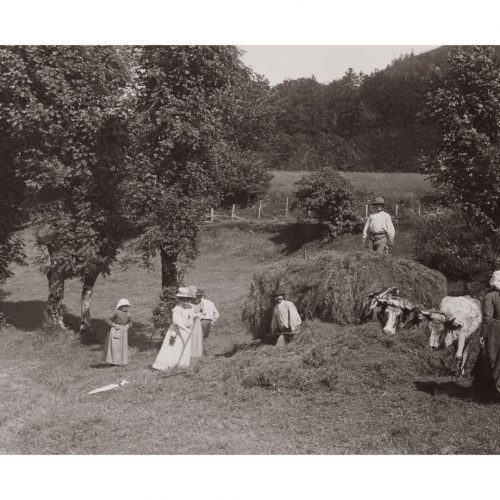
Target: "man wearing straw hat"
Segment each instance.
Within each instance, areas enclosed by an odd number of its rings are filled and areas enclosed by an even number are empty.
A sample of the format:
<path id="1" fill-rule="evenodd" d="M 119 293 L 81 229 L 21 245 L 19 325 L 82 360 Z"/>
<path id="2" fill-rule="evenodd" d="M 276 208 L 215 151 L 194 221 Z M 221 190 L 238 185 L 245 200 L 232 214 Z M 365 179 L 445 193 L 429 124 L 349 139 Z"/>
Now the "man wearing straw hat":
<path id="1" fill-rule="evenodd" d="M 383 210 L 385 203 L 384 199 L 381 197 L 376 197 L 372 203 L 372 205 L 376 211 L 369 216 L 363 231 L 363 245 L 365 245 L 368 237 L 371 241 L 373 250 L 379 253 L 388 253 L 388 245 L 392 246 L 394 241 L 395 231 L 390 215 Z"/>
<path id="2" fill-rule="evenodd" d="M 275 302 L 273 310 L 271 326 L 271 335 L 278 336 L 276 346 L 281 346 L 291 341 L 302 321 L 295 306 L 292 301 L 285 300 L 285 295 L 284 291 L 278 289 L 273 292 L 272 296 Z"/>

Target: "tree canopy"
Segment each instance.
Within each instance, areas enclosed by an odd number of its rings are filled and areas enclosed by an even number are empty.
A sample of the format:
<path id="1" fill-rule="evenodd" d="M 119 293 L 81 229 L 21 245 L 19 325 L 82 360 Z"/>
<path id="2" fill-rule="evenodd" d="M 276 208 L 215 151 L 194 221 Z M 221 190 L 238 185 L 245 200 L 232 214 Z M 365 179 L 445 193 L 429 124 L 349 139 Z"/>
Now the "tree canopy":
<path id="1" fill-rule="evenodd" d="M 126 128 L 127 114 L 122 91 L 127 84 L 127 72 L 114 47 L 84 46 L 13 46 L 0 49 L 0 84 L 3 104 L 0 115 L 11 142 L 9 160 L 24 180 L 30 194 L 30 205 L 34 222 L 49 227 L 52 237 L 46 241 L 51 260 L 46 269 L 50 284 L 48 319 L 62 325 L 61 304 L 65 278 L 78 277 L 85 281 L 91 276 L 94 282 L 99 273 L 107 273 L 123 238 L 124 221 L 119 187 L 122 174 L 127 136 Z"/>
<path id="2" fill-rule="evenodd" d="M 138 97 L 137 101 L 136 150 L 129 168 L 129 189 L 132 209 L 142 230 L 139 246 L 147 263 L 159 250 L 162 260 L 162 286 L 176 286 L 182 279 L 183 272 L 196 255 L 199 223 L 206 211 L 223 197 L 239 177 L 238 167 L 246 160 L 251 167 L 244 170 L 246 177 L 261 177 L 261 170 L 253 168 L 252 155 L 267 129 L 266 122 L 271 120 L 266 83 L 256 77 L 239 59 L 239 50 L 233 46 L 150 46 L 138 49 L 137 57 L 139 70 L 137 78 Z"/>
<path id="3" fill-rule="evenodd" d="M 471 217 L 493 229 L 498 229 L 500 218 L 500 157 L 499 144 L 500 104 L 500 72 L 494 47 L 483 46 L 455 47 L 450 52 L 447 69 L 443 71 L 436 69 L 433 74 L 432 85 L 427 95 L 427 105 L 433 119 L 440 125 L 440 143 L 438 156 L 427 160 L 426 169 L 437 186 L 446 192 L 447 199 L 461 206 Z"/>

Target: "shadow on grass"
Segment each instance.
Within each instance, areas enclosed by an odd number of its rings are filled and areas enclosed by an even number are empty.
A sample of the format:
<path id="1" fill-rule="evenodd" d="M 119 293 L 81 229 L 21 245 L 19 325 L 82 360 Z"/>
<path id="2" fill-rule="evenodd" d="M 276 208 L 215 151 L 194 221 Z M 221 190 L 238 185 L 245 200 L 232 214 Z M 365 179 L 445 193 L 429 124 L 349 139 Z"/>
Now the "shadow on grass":
<path id="1" fill-rule="evenodd" d="M 237 353 L 241 351 L 246 351 L 251 349 L 255 349 L 264 344 L 261 340 L 255 340 L 248 343 L 235 344 L 234 343 L 230 349 L 221 353 L 215 354 L 215 357 L 224 357 L 229 358 L 233 356 Z"/>
<path id="2" fill-rule="evenodd" d="M 312 241 L 319 239 L 323 235 L 324 231 L 323 227 L 318 224 L 300 223 L 286 225 L 276 236 L 271 237 L 272 242 L 278 245 L 284 245 L 283 253 L 286 255 L 292 254 L 301 248 L 306 244 Z"/>
<path id="3" fill-rule="evenodd" d="M 4 313 L 7 317 L 9 322 L 17 329 L 25 331 L 33 331 L 42 328 L 44 323 L 44 312 L 46 308 L 46 302 L 37 300 L 29 301 L 19 301 L 13 302 L 1 300 L 8 295 L 0 293 L 0 312 Z M 153 342 L 149 345 L 151 330 L 149 325 L 134 321 L 129 331 L 129 346 L 137 348 L 141 351 L 145 351 L 155 346 Z M 91 335 L 80 338 L 81 343 L 86 346 L 99 345 L 104 345 L 109 328 L 104 319 L 92 319 L 92 323 L 93 331 Z M 73 331 L 78 332 L 80 325 L 80 317 L 70 313 L 65 313 L 64 318 L 65 324 Z"/>
<path id="4" fill-rule="evenodd" d="M 4 313 L 7 317 L 9 322 L 15 327 L 21 330 L 28 331 L 32 331 L 40 328 L 43 324 L 44 317 L 43 314 L 46 308 L 46 302 L 37 300 L 29 301 L 21 301 L 11 302 L 2 300 L 0 303 L 0 312 Z"/>
<path id="5" fill-rule="evenodd" d="M 420 381 L 416 381 L 415 386 L 417 390 L 427 393 L 431 395 L 441 394 L 445 394 L 451 397 L 461 399 L 469 399 L 472 394 L 471 388 L 463 386 L 454 381 L 446 382 L 434 382 L 430 381 L 426 382 Z"/>
<path id="6" fill-rule="evenodd" d="M 105 363 L 94 363 L 88 366 L 93 369 L 99 369 L 112 368 L 113 366 L 113 365 Z"/>
<path id="7" fill-rule="evenodd" d="M 145 351 L 149 350 L 153 344 L 149 345 L 149 341 L 151 336 L 151 331 L 149 326 L 141 322 L 133 321 L 129 330 L 128 343 L 129 347 L 138 348 L 139 351 Z M 102 319 L 92 319 L 92 333 L 84 336 L 80 337 L 80 342 L 84 345 L 89 346 L 100 345 L 104 345 L 110 326 Z M 67 313 L 65 315 L 64 320 L 68 327 L 78 333 L 80 324 L 80 317 L 76 315 Z"/>

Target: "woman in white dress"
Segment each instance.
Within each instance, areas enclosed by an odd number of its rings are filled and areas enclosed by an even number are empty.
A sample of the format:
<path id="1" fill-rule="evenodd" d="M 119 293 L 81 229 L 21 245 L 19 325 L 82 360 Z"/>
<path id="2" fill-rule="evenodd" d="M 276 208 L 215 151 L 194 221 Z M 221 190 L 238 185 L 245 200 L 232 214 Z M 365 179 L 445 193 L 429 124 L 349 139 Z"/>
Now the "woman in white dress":
<path id="1" fill-rule="evenodd" d="M 181 287 L 176 295 L 179 303 L 172 309 L 172 322 L 167 332 L 159 352 L 152 366 L 153 369 L 160 370 L 165 370 L 178 367 L 185 368 L 189 366 L 191 357 L 191 344 L 192 330 L 195 318 L 195 314 L 191 302 L 197 297 L 190 289 Z"/>

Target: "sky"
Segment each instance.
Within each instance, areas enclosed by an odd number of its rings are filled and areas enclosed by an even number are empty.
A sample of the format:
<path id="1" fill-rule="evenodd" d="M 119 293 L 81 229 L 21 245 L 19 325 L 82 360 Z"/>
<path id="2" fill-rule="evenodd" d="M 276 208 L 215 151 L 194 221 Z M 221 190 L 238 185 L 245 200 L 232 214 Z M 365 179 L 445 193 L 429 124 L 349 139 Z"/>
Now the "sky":
<path id="1" fill-rule="evenodd" d="M 239 47 L 244 50 L 243 61 L 258 73 L 263 75 L 274 85 L 286 79 L 291 79 L 315 76 L 319 82 L 326 83 L 342 77 L 348 68 L 352 68 L 357 72 L 371 73 L 374 69 L 383 69 L 394 59 L 401 55 L 413 52 L 417 54 L 436 48 L 437 45 L 314 45 L 243 45 Z"/>

